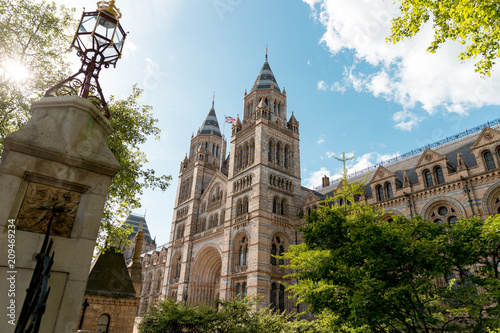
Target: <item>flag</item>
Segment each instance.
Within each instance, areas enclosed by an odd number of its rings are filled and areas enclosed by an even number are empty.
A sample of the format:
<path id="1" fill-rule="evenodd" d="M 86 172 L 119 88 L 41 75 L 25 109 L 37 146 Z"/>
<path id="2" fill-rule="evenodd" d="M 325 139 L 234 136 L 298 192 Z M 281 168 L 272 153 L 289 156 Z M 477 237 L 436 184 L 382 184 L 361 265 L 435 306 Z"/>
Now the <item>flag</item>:
<path id="1" fill-rule="evenodd" d="M 232 124 L 235 123 L 235 119 L 234 118 L 229 116 L 225 116 L 225 122 L 228 123 Z"/>

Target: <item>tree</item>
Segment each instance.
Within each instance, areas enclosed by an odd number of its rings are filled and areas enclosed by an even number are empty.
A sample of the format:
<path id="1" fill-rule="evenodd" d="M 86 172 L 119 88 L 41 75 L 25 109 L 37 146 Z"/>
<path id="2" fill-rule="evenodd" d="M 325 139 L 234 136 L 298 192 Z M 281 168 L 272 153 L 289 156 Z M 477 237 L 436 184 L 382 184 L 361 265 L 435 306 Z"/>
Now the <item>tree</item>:
<path id="1" fill-rule="evenodd" d="M 405 38 L 410 38 L 419 32 L 424 24 L 431 21 L 434 29 L 434 40 L 427 50 L 433 53 L 446 41 L 457 41 L 461 44 L 466 46 L 464 51 L 459 54 L 459 59 L 463 61 L 467 59 L 479 57 L 481 59 L 475 64 L 476 72 L 489 76 L 496 59 L 500 56 L 500 0 L 400 0 L 401 15 L 392 21 L 392 33 L 388 40 L 396 43 Z"/>
<path id="2" fill-rule="evenodd" d="M 418 217 L 413 219 L 397 216 L 390 223 L 383 220 L 386 212 L 356 201 L 362 184 L 348 184 L 345 167 L 341 190 L 321 207 L 306 217 L 308 224 L 303 229 L 304 243 L 290 248 L 283 258 L 291 260 L 288 267 L 297 271 L 290 276 L 298 279 L 298 283 L 288 287 L 298 300 L 307 304 L 314 314 L 324 316 L 333 330 L 339 331 L 382 332 L 420 332 L 453 331 L 482 332 L 500 326 L 499 316 L 500 282 L 498 278 L 500 239 L 500 216 L 491 217 L 484 221 L 477 218 L 463 219 L 452 225 L 439 225 Z M 337 204 L 341 198 L 347 198 L 351 204 L 342 206 Z"/>
<path id="3" fill-rule="evenodd" d="M 257 311 L 251 310 L 256 301 L 245 297 L 242 301 L 237 299 L 226 301 L 217 300 L 217 308 L 202 304 L 187 305 L 171 300 L 159 302 L 154 305 L 152 311 L 146 314 L 139 325 L 139 331 L 145 333 L 192 332 L 194 333 L 203 332 L 231 333 L 235 332 L 298 333 L 312 333 L 327 332 L 320 321 L 307 321 L 294 318 L 289 315 L 276 313 L 265 309 Z"/>
<path id="4" fill-rule="evenodd" d="M 64 6 L 58 6 L 54 3 L 36 3 L 30 0 L 0 0 L 0 154 L 3 149 L 3 143 L 6 135 L 22 126 L 28 120 L 31 102 L 41 96 L 48 87 L 64 78 L 68 74 L 69 62 L 65 56 L 69 51 L 72 35 L 75 29 L 74 9 L 70 9 Z M 23 75 L 29 73 L 29 79 Z"/>
<path id="5" fill-rule="evenodd" d="M 73 17 L 74 10 L 54 3 L 39 3 L 32 0 L 0 0 L 0 155 L 3 150 L 3 143 L 7 134 L 19 128 L 29 119 L 31 102 L 37 99 L 51 86 L 68 76 L 69 63 L 66 56 L 69 50 L 76 21 Z M 141 206 L 138 197 L 148 187 L 164 190 L 168 187 L 171 176 L 157 176 L 154 170 L 144 168 L 148 160 L 139 147 L 151 136 L 159 139 L 160 130 L 157 125 L 150 106 L 136 104 L 143 91 L 135 85 L 129 97 L 123 100 L 110 99 L 109 108 L 112 115 L 110 121 L 113 131 L 108 140 L 108 145 L 122 167 L 119 173 L 114 177 L 110 186 L 98 240 L 99 248 L 104 246 L 107 237 L 118 238 L 123 244 L 130 229 L 117 228 L 132 210 Z M 23 68 L 29 72 L 29 78 L 16 79 L 15 70 L 19 71 Z"/>

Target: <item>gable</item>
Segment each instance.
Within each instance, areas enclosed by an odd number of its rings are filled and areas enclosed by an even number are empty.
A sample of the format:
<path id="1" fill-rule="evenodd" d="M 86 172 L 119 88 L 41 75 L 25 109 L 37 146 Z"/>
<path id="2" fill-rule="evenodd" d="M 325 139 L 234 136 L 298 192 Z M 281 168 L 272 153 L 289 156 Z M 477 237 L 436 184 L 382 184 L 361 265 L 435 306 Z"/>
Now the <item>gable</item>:
<path id="1" fill-rule="evenodd" d="M 370 184 L 375 183 L 381 180 L 391 177 L 395 177 L 395 173 L 394 173 L 383 166 L 379 166 L 376 171 L 374 175 L 370 181 Z"/>
<path id="2" fill-rule="evenodd" d="M 446 158 L 446 157 L 434 151 L 429 148 L 426 148 L 422 155 L 419 159 L 415 167 L 415 169 L 426 165 L 436 163 L 436 162 Z"/>
<path id="3" fill-rule="evenodd" d="M 472 144 L 472 149 L 473 149 L 487 145 L 499 140 L 500 140 L 500 131 L 497 130 L 489 127 L 484 127 L 480 134 L 473 145 Z"/>
<path id="4" fill-rule="evenodd" d="M 210 181 L 206 189 L 202 194 L 200 198 L 200 202 L 202 201 L 209 196 L 217 185 L 220 185 L 221 189 L 223 192 L 227 192 L 227 176 L 222 173 L 218 170 L 216 172 Z"/>
<path id="5" fill-rule="evenodd" d="M 312 191 L 308 191 L 308 195 L 304 203 L 304 205 L 309 205 L 307 204 L 315 203 L 321 200 L 321 198 L 320 198 L 313 193 Z"/>

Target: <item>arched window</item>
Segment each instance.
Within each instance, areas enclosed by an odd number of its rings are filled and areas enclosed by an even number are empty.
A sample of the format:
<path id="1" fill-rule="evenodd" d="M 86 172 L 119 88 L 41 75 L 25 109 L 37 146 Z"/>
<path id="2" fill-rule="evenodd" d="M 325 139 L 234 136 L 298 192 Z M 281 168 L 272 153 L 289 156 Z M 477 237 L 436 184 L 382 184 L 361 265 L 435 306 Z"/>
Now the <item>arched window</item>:
<path id="1" fill-rule="evenodd" d="M 384 199 L 384 192 L 382 186 L 378 186 L 377 188 L 378 196 L 379 201 L 383 201 Z"/>
<path id="2" fill-rule="evenodd" d="M 243 199 L 243 213 L 248 213 L 249 209 L 249 204 L 248 199 L 249 198 L 245 197 Z"/>
<path id="3" fill-rule="evenodd" d="M 277 285 L 276 283 L 272 283 L 271 287 L 270 300 L 271 298 L 270 307 L 272 310 L 276 309 L 278 304 L 277 303 Z"/>
<path id="4" fill-rule="evenodd" d="M 280 215 L 285 216 L 286 214 L 286 200 L 283 199 L 281 202 L 280 213 Z"/>
<path id="5" fill-rule="evenodd" d="M 437 184 L 443 184 L 445 182 L 443 173 L 442 168 L 438 166 L 438 167 L 435 168 L 435 174 L 437 182 Z"/>
<path id="6" fill-rule="evenodd" d="M 284 165 L 287 169 L 288 165 L 288 150 L 289 152 L 288 146 L 285 146 L 284 151 Z"/>
<path id="7" fill-rule="evenodd" d="M 273 243 L 271 247 L 271 263 L 272 265 L 276 265 L 277 263 L 276 258 L 274 257 L 277 253 L 277 249 L 276 244 Z"/>
<path id="8" fill-rule="evenodd" d="M 484 159 L 486 164 L 487 170 L 493 170 L 496 168 L 495 163 L 493 157 L 493 156 L 490 151 L 488 151 L 484 153 Z"/>
<path id="9" fill-rule="evenodd" d="M 266 106 L 268 106 L 269 103 L 268 98 L 265 98 L 265 102 L 264 100 Z"/>
<path id="10" fill-rule="evenodd" d="M 240 298 L 241 296 L 241 287 L 240 283 L 237 283 L 236 286 L 236 298 Z"/>
<path id="11" fill-rule="evenodd" d="M 392 186 L 391 183 L 387 182 L 385 186 L 386 190 L 387 196 L 388 199 L 393 198 Z"/>
<path id="12" fill-rule="evenodd" d="M 236 215 L 239 216 L 243 214 L 243 203 L 241 199 L 240 198 L 237 202 L 237 210 Z"/>
<path id="13" fill-rule="evenodd" d="M 274 266 L 278 264 L 279 265 L 284 265 L 284 263 L 283 259 L 281 259 L 277 260 L 274 256 L 278 255 L 282 255 L 285 251 L 285 244 L 283 240 L 279 236 L 275 236 L 272 241 L 271 248 L 271 264 Z"/>
<path id="14" fill-rule="evenodd" d="M 97 322 L 97 325 L 95 333 L 107 333 L 109 328 L 110 319 L 109 315 L 105 314 L 102 314 L 99 318 Z"/>
<path id="15" fill-rule="evenodd" d="M 282 164 L 281 163 L 281 156 L 280 158 L 281 152 L 281 145 L 278 143 L 276 146 L 276 156 L 275 160 L 278 165 Z"/>
<path id="16" fill-rule="evenodd" d="M 279 308 L 280 312 L 284 312 L 285 310 L 285 288 L 283 284 L 280 284 L 279 291 L 279 301 L 278 299 L 279 304 Z"/>
<path id="17" fill-rule="evenodd" d="M 238 252 L 238 256 L 237 265 L 239 266 L 248 265 L 249 255 L 249 250 L 248 241 L 247 237 L 243 236 L 240 240 L 237 245 Z"/>
<path id="18" fill-rule="evenodd" d="M 271 162 L 272 162 L 272 150 L 273 142 L 271 141 L 269 141 L 268 146 L 268 161 Z"/>
<path id="19" fill-rule="evenodd" d="M 278 210 L 279 201 L 278 198 L 275 197 L 273 200 L 273 208 L 272 212 L 276 214 L 277 214 Z"/>
<path id="20" fill-rule="evenodd" d="M 242 284 L 242 298 L 246 297 L 247 295 L 247 289 L 246 282 L 245 282 L 243 283 Z"/>
<path id="21" fill-rule="evenodd" d="M 283 255 L 284 251 L 284 248 L 281 244 L 279 247 L 279 251 L 278 253 L 280 256 Z M 284 259 L 280 258 L 278 261 L 279 266 L 280 265 L 284 265 Z"/>
<path id="22" fill-rule="evenodd" d="M 424 172 L 424 176 L 427 188 L 428 187 L 432 187 L 433 185 L 433 181 L 431 172 L 427 170 L 427 171 Z"/>

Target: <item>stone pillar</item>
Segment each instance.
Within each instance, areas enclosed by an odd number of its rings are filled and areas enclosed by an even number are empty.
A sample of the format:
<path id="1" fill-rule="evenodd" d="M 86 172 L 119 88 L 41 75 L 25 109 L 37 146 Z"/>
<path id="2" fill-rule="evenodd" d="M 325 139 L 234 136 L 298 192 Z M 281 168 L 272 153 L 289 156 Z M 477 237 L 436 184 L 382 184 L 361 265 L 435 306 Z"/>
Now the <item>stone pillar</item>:
<path id="1" fill-rule="evenodd" d="M 136 242 L 134 248 L 133 256 L 131 261 L 127 267 L 134 286 L 136 292 L 136 296 L 140 298 L 141 287 L 142 281 L 142 270 L 141 255 L 145 234 L 142 230 L 143 224 L 143 220 L 140 223 L 139 229 L 136 235 Z"/>
<path id="2" fill-rule="evenodd" d="M 51 212 L 40 208 L 58 205 L 63 208 L 53 219 L 50 237 L 55 241 L 52 250 L 55 254 L 49 282 L 50 292 L 45 313 L 42 320 L 40 332 L 75 333 L 96 240 L 111 179 L 121 168 L 105 142 L 111 131 L 109 121 L 97 110 L 89 100 L 74 96 L 44 98 L 32 104 L 32 117 L 23 128 L 6 136 L 0 167 L 0 275 L 2 279 L 12 275 L 15 286 L 13 294 L 9 290 L 10 286 L 3 280 L 0 284 L 0 306 L 3 318 L 0 322 L 0 332 L 11 333 L 15 327 L 9 324 L 4 314 L 6 307 L 15 302 L 15 322 L 17 322 L 35 265 L 34 254 L 40 251 Z M 8 256 L 9 237 L 15 240 L 15 264 Z"/>

